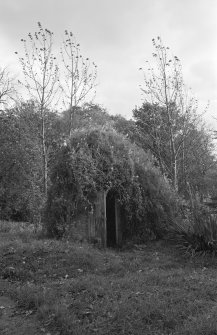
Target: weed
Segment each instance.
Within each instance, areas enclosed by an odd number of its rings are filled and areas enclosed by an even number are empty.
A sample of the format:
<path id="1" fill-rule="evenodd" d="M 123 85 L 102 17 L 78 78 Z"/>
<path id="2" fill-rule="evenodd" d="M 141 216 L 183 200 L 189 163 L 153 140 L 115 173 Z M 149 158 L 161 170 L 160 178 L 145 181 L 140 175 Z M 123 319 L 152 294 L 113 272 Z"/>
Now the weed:
<path id="1" fill-rule="evenodd" d="M 10 294 L 13 299 L 17 301 L 19 307 L 26 309 L 34 309 L 36 310 L 43 305 L 48 304 L 52 304 L 57 298 L 57 292 L 55 292 L 49 288 L 48 288 L 44 286 L 40 286 L 30 283 L 28 283 L 21 286 L 19 286 L 10 292 Z"/>
<path id="2" fill-rule="evenodd" d="M 53 333 L 58 332 L 62 335 L 89 335 L 95 333 L 101 335 L 116 335 L 121 334 L 132 335 L 171 334 L 178 335 L 215 334 L 217 328 L 216 307 L 217 291 L 216 270 L 216 259 L 201 258 L 195 259 L 184 258 L 180 252 L 167 242 L 151 242 L 140 248 L 136 248 L 119 252 L 111 250 L 100 251 L 88 245 L 72 243 L 68 241 L 38 240 L 32 237 L 27 243 L 19 238 L 15 239 L 14 234 L 2 233 L 8 239 L 2 239 L 0 250 L 1 254 L 0 263 L 1 275 L 5 269 L 5 277 L 7 284 L 4 291 L 16 301 L 18 307 L 36 314 L 40 321 L 48 331 Z"/>

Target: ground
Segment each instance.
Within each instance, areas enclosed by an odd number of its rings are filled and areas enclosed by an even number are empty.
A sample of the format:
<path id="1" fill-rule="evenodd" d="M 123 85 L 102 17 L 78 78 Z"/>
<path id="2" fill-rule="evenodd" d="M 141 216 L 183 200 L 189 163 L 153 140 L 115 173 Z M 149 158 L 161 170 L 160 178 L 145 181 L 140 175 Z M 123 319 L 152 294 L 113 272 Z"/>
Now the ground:
<path id="1" fill-rule="evenodd" d="M 112 334 L 151 335 L 213 335 L 217 334 L 217 258 L 191 258 L 183 254 L 167 241 L 155 242 L 150 242 L 140 246 L 136 245 L 120 250 L 100 250 L 87 244 L 78 244 L 71 242 L 50 240 L 38 238 L 24 228 L 18 230 L 10 228 L 4 223 L 0 228 L 0 334 L 7 335 L 47 334 L 56 335 L 86 335 L 91 334 L 108 335 Z"/>
<path id="2" fill-rule="evenodd" d="M 15 302 L 7 296 L 0 296 L 0 335 L 10 335 L 14 334 L 19 335 L 30 335 L 43 334 L 43 328 L 40 329 L 40 326 L 35 316 L 29 317 L 28 312 L 24 312 L 17 310 Z M 2 282 L 0 282 L 0 285 L 2 285 Z"/>

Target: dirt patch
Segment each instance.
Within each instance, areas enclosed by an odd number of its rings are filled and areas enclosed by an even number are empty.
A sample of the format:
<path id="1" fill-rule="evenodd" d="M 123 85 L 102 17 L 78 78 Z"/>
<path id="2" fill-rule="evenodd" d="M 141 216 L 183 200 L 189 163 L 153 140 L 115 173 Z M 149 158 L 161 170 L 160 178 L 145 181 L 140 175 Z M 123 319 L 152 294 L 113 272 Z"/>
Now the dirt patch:
<path id="1" fill-rule="evenodd" d="M 4 296 L 0 296 L 0 334 L 3 335 L 29 335 L 29 334 L 33 335 L 37 335 L 44 334 L 44 330 L 39 326 L 37 321 L 34 315 L 32 315 L 27 312 L 22 312 L 17 310 L 15 302 L 8 297 Z M 0 280 L 0 295 L 1 293 L 2 283 Z"/>

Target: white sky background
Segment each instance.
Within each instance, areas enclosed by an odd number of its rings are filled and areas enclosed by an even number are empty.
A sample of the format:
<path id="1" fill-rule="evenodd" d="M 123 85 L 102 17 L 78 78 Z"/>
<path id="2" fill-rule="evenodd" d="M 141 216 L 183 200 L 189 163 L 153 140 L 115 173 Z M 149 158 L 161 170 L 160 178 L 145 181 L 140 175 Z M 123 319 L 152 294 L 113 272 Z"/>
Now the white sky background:
<path id="1" fill-rule="evenodd" d="M 62 37 L 65 29 L 72 31 L 81 47 L 81 53 L 96 63 L 98 67 L 98 87 L 95 102 L 102 104 L 111 114 L 121 114 L 126 117 L 131 117 L 133 107 L 142 105 L 141 94 L 138 86 L 143 83 L 142 73 L 138 69 L 144 65 L 145 61 L 152 59 L 152 39 L 160 35 L 162 40 L 181 61 L 185 83 L 192 88 L 193 92 L 199 100 L 201 108 L 205 107 L 209 99 L 210 104 L 208 120 L 213 122 L 212 116 L 217 117 L 217 0 L 60 0 L 0 0 L 0 67 L 9 66 L 10 72 L 19 72 L 19 65 L 14 51 L 23 51 L 20 38 L 26 38 L 28 33 L 37 30 L 37 21 L 41 22 L 43 27 L 49 29 L 54 32 L 54 36 L 58 41 Z"/>

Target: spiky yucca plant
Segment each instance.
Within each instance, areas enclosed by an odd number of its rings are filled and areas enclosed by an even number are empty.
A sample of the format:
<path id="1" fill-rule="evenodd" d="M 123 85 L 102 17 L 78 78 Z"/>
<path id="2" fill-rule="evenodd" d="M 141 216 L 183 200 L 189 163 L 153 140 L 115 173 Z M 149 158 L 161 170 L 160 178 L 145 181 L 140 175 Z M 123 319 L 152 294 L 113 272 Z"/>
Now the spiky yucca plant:
<path id="1" fill-rule="evenodd" d="M 211 214 L 209 210 L 202 206 L 198 202 L 194 202 L 190 208 L 190 212 L 185 219 L 180 218 L 174 223 L 170 226 L 168 235 L 170 240 L 176 243 L 177 247 L 187 253 L 193 255 L 191 256 L 208 254 L 217 255 L 217 215 Z"/>

